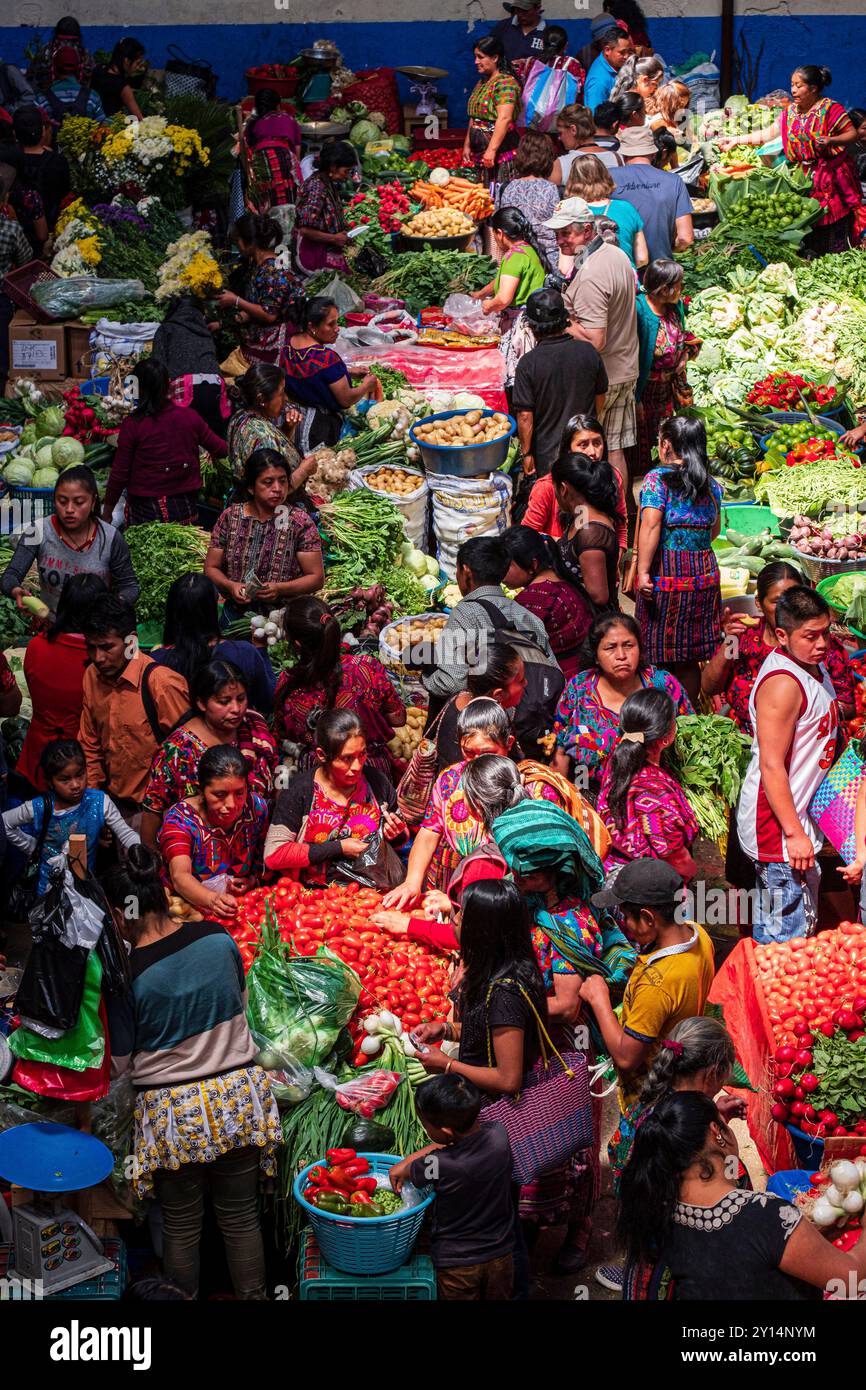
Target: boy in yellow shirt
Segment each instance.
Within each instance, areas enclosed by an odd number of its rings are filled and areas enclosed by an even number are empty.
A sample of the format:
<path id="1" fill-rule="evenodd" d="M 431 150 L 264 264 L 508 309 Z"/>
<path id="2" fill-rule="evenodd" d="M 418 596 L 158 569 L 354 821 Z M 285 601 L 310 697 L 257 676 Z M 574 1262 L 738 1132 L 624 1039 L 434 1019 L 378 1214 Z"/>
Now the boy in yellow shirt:
<path id="1" fill-rule="evenodd" d="M 609 1054 L 618 1073 L 620 1106 L 623 1114 L 637 1098 L 661 1042 L 679 1021 L 702 1014 L 714 975 L 714 951 L 709 937 L 702 927 L 682 918 L 683 879 L 666 861 L 650 859 L 625 864 L 611 886 L 593 896 L 592 905 L 597 908 L 621 908 L 625 934 L 641 950 L 625 991 L 621 1024 L 612 1009 L 607 983 L 597 974 L 584 980 L 579 993 L 592 1009 Z"/>

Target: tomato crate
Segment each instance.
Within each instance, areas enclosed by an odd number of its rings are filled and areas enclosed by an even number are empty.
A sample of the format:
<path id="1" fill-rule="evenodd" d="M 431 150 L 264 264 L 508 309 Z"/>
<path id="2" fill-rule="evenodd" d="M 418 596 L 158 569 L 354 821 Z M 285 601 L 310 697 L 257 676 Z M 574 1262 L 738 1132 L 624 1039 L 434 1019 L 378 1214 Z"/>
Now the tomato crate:
<path id="1" fill-rule="evenodd" d="M 322 1256 L 314 1235 L 309 1229 L 302 1232 L 299 1265 L 300 1301 L 434 1301 L 436 1297 L 436 1278 L 430 1257 L 415 1254 L 406 1264 L 389 1273 L 368 1276 L 343 1273 L 330 1266 Z"/>

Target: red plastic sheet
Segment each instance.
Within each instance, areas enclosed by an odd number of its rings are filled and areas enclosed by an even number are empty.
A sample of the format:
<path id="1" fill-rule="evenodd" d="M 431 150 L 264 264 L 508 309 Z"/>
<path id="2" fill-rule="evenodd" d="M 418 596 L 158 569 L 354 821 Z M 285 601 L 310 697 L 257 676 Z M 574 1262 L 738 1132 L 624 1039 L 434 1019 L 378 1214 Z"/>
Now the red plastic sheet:
<path id="1" fill-rule="evenodd" d="M 773 1120 L 770 1111 L 773 1103 L 770 1065 L 775 1047 L 773 1029 L 758 975 L 754 945 L 749 937 L 738 943 L 716 975 L 710 994 L 710 1001 L 721 1006 L 728 1031 L 734 1043 L 738 1057 L 756 1092 L 742 1092 L 747 1101 L 747 1115 L 749 1130 L 765 1166 L 770 1173 L 798 1167 L 791 1139 L 786 1129 Z"/>
<path id="2" fill-rule="evenodd" d="M 503 387 L 504 373 L 504 358 L 497 347 L 469 352 L 452 352 L 446 349 L 413 347 L 405 348 L 396 347 L 384 350 L 370 349 L 357 356 L 356 362 L 377 362 L 403 371 L 411 386 L 473 392 L 481 396 L 490 409 L 507 411 L 507 402 Z"/>

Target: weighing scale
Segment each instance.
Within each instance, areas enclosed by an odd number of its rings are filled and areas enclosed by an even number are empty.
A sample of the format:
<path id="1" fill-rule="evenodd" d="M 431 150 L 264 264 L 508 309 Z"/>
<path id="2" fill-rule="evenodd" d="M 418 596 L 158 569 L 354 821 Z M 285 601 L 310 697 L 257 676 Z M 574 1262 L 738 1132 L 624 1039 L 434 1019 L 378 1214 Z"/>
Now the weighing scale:
<path id="1" fill-rule="evenodd" d="M 309 152 L 318 152 L 327 140 L 341 138 L 348 134 L 351 128 L 349 124 L 345 123 L 326 121 L 316 121 L 306 122 L 300 121 L 299 125 L 303 142 Z"/>
<path id="2" fill-rule="evenodd" d="M 6 1278 L 40 1283 L 45 1297 L 108 1272 L 114 1269 L 114 1262 L 106 1257 L 100 1240 L 79 1214 L 64 1205 L 63 1194 L 95 1186 L 106 1178 L 115 1163 L 109 1147 L 91 1135 L 68 1126 L 51 1123 L 29 1123 L 0 1133 L 0 1176 L 10 1182 L 33 1192 L 33 1202 L 12 1209 L 12 1226 L 15 1264 L 8 1270 Z"/>
<path id="3" fill-rule="evenodd" d="M 436 87 L 436 81 L 448 76 L 448 71 L 434 67 L 416 66 L 406 66 L 395 69 L 400 73 L 416 81 L 410 86 L 410 92 L 418 93 L 418 100 L 415 111 L 415 116 L 424 116 L 435 113 L 437 92 Z"/>
<path id="4" fill-rule="evenodd" d="M 301 99 L 304 105 L 327 101 L 331 94 L 332 85 L 331 72 L 338 66 L 340 58 L 339 52 L 330 45 L 326 48 L 315 47 L 302 50 L 299 56 L 303 63 L 313 70 L 302 93 Z"/>

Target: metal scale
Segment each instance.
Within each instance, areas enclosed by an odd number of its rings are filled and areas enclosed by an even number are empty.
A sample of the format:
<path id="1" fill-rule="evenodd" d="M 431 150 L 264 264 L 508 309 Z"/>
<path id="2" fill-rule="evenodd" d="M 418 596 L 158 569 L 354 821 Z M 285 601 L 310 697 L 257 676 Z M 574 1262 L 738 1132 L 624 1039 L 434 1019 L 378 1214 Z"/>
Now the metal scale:
<path id="1" fill-rule="evenodd" d="M 12 1208 L 10 1232 L 3 1235 L 14 1242 L 14 1266 L 7 1271 L 6 1278 L 41 1287 L 42 1296 L 48 1296 L 113 1270 L 114 1262 L 105 1256 L 102 1243 L 82 1217 L 64 1203 L 64 1194 L 92 1187 L 103 1181 L 112 1170 L 114 1159 L 108 1147 L 90 1134 L 62 1125 L 51 1123 L 29 1123 L 0 1133 L 0 1177 L 33 1193 L 33 1202 Z M 0 1228 L 9 1217 L 4 1204 L 0 1199 Z"/>
<path id="2" fill-rule="evenodd" d="M 448 71 L 436 67 L 414 66 L 403 66 L 395 70 L 415 81 L 410 85 L 410 92 L 419 94 L 414 116 L 419 117 L 433 114 L 437 111 L 436 100 L 438 94 L 436 90 L 436 82 L 448 75 Z"/>

